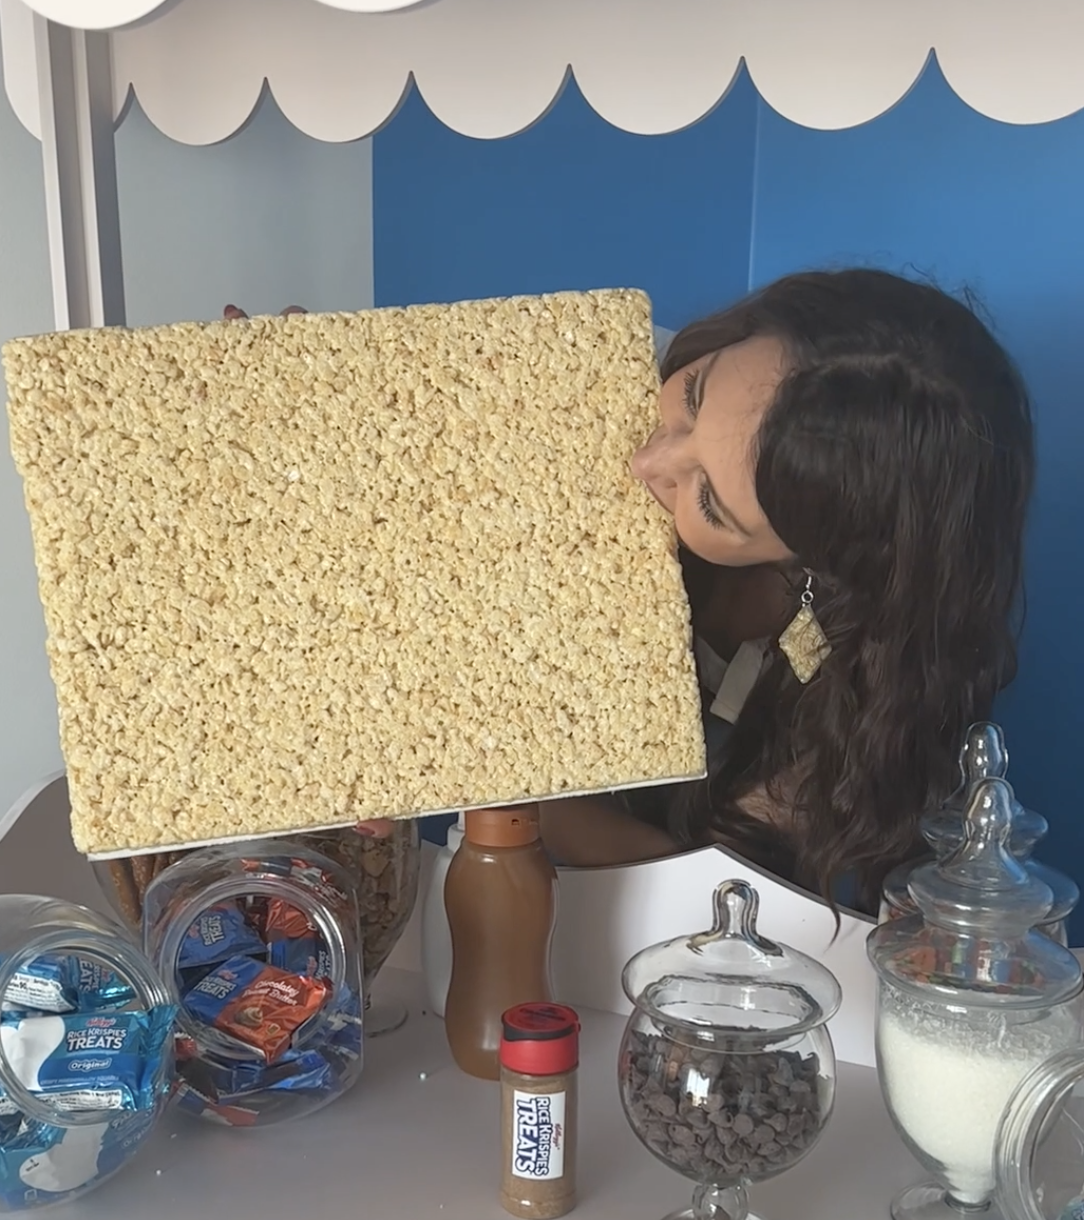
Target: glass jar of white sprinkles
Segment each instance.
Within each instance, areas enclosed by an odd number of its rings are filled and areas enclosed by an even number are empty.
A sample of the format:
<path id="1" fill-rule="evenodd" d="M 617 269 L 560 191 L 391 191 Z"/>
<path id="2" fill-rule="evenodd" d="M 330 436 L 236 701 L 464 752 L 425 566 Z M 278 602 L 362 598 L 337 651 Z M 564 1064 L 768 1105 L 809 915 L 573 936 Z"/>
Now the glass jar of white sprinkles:
<path id="1" fill-rule="evenodd" d="M 1014 797 L 1004 779 L 989 778 L 974 785 L 965 814 L 963 839 L 958 849 L 939 862 L 917 869 L 909 887 L 919 913 L 882 924 L 870 936 L 867 950 L 879 977 L 876 1035 L 878 1069 L 886 1105 L 903 1141 L 935 1179 L 906 1189 L 891 1205 L 894 1220 L 958 1220 L 960 1212 L 980 1212 L 991 1220 L 1020 1220 L 1019 1212 L 998 1210 L 996 1169 L 998 1131 L 1011 1098 L 1020 1084 L 1053 1056 L 1081 1043 L 1081 967 L 1071 952 L 1036 930 L 1054 901 L 1050 888 L 1028 871 L 1010 854 Z"/>

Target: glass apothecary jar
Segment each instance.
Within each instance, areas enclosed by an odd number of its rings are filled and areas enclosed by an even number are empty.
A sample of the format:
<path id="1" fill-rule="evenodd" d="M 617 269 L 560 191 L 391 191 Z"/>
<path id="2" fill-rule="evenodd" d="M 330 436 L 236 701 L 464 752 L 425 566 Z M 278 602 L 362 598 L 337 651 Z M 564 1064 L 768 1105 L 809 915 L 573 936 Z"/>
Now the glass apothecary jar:
<path id="1" fill-rule="evenodd" d="M 653 946 L 634 956 L 623 971 L 623 988 L 634 1007 L 621 1044 L 619 1064 L 620 1095 L 626 1116 L 637 1137 L 657 1158 L 696 1184 L 692 1208 L 674 1213 L 668 1220 L 747 1220 L 749 1184 L 783 1173 L 803 1158 L 817 1142 L 832 1114 L 836 1079 L 835 1056 L 827 1025 L 842 1001 L 838 982 L 823 966 L 804 955 L 768 940 L 757 931 L 758 894 L 744 881 L 726 881 L 715 890 L 713 929 Z"/>
<path id="2" fill-rule="evenodd" d="M 892 870 L 885 879 L 878 922 L 917 914 L 908 886 L 915 868 L 946 857 L 959 848 L 963 840 L 965 812 L 975 785 L 988 778 L 1007 778 L 1008 753 L 1001 727 L 988 722 L 979 722 L 969 728 L 959 759 L 961 782 L 957 789 L 936 812 L 927 815 L 921 820 L 920 829 L 933 854 L 925 860 L 905 863 Z M 1052 893 L 1051 907 L 1038 930 L 1065 947 L 1068 943 L 1066 920 L 1080 901 L 1080 890 L 1071 878 L 1032 859 L 1032 852 L 1048 830 L 1047 819 L 1014 801 L 1009 850 L 1028 872 L 1048 886 Z"/>
<path id="3" fill-rule="evenodd" d="M 357 897 L 349 873 L 336 862 L 297 840 L 262 840 L 195 850 L 153 879 L 143 898 L 143 949 L 156 971 L 178 997 L 177 1092 L 181 1110 L 234 1126 L 257 1126 L 306 1115 L 335 1100 L 355 1083 L 362 1069 L 363 969 Z"/>
<path id="4" fill-rule="evenodd" d="M 367 836 L 353 830 L 325 832 L 302 837 L 306 844 L 338 861 L 354 880 L 360 915 L 364 970 L 365 1031 L 366 1037 L 374 1037 L 399 1029 L 408 1017 L 403 1004 L 373 999 L 375 980 L 400 939 L 416 905 L 419 887 L 421 856 L 420 832 L 418 820 L 406 819 L 393 822 L 385 835 Z"/>
<path id="5" fill-rule="evenodd" d="M 168 1099 L 172 1077 L 174 1007 L 168 990 L 120 925 L 105 916 L 73 904 L 38 896 L 0 895 L 0 1214 L 21 1212 L 69 1202 L 104 1182 L 133 1159 L 154 1127 Z"/>
<path id="6" fill-rule="evenodd" d="M 1073 954 L 1036 930 L 1053 902 L 1050 889 L 1024 869 L 1009 850 L 1013 821 L 1013 793 L 1006 781 L 992 778 L 975 784 L 965 816 L 963 843 L 946 860 L 917 869 L 909 888 L 919 914 L 882 924 L 868 937 L 869 956 L 879 976 L 876 1039 L 881 1088 L 893 1122 L 908 1147 L 935 1179 L 905 1190 L 891 1205 L 895 1220 L 958 1220 L 961 1211 L 980 1211 L 992 1220 L 1001 1216 L 995 1199 L 995 1145 L 999 1123 L 1018 1084 L 1050 1057 L 1081 1042 L 1081 969 Z M 1004 1220 L 1020 1220 L 1010 1211 Z"/>
<path id="7" fill-rule="evenodd" d="M 364 961 L 365 1031 L 371 1037 L 400 1027 L 407 1017 L 401 1004 L 372 1004 L 373 984 L 408 924 L 417 900 L 421 857 L 419 826 L 417 820 L 394 821 L 387 836 L 365 836 L 350 828 L 290 836 L 292 842 L 328 857 L 345 871 L 356 893 L 361 922 L 361 941 Z M 193 850 L 167 853 L 152 853 L 116 860 L 95 862 L 93 866 L 100 886 L 112 907 L 136 934 L 141 936 L 145 896 L 152 883 L 168 869 L 193 855 Z M 257 839 L 251 849 L 258 854 L 262 850 Z"/>

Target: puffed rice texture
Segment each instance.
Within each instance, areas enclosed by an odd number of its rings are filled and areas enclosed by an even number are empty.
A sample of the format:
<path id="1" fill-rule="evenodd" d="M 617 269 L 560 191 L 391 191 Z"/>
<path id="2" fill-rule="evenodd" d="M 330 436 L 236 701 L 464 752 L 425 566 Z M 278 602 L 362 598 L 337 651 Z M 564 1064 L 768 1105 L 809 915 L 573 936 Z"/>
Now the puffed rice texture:
<path id="1" fill-rule="evenodd" d="M 629 474 L 629 456 L 657 422 L 659 388 L 648 299 L 638 291 L 609 290 L 361 312 L 62 333 L 14 341 L 4 347 L 12 447 L 31 520 L 78 849 L 95 857 L 697 777 L 706 763 L 688 612 L 670 520 Z"/>

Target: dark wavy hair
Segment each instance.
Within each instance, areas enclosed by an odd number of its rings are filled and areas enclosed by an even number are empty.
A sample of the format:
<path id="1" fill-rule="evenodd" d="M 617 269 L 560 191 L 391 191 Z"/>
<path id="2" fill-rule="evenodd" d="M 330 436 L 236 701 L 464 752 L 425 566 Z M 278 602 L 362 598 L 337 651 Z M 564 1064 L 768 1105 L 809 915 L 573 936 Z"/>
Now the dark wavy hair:
<path id="1" fill-rule="evenodd" d="M 838 881 L 849 875 L 857 882 L 859 907 L 873 908 L 886 871 L 916 851 L 918 817 L 955 787 L 957 754 L 969 723 L 989 717 L 996 695 L 1015 676 L 1024 524 L 1034 476 L 1033 434 L 1028 394 L 1016 367 L 971 307 L 930 285 L 871 269 L 789 275 L 725 311 L 687 327 L 672 342 L 661 370 L 664 379 L 710 353 L 755 336 L 774 336 L 784 347 L 788 368 L 760 427 L 754 461 L 757 498 L 775 532 L 813 579 L 814 609 L 833 649 L 808 687 L 800 686 L 775 645 L 721 758 L 712 761 L 709 782 L 686 796 L 681 821 L 690 840 L 713 832 L 741 850 L 744 842 L 833 904 Z M 743 815 L 734 803 L 762 785 L 793 814 L 793 833 Z"/>

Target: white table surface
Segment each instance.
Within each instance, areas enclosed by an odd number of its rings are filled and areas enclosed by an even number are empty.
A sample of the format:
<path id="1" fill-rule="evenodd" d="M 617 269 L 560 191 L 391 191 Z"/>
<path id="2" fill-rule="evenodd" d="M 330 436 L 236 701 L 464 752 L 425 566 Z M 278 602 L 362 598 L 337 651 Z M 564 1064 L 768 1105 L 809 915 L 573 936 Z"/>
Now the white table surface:
<path id="1" fill-rule="evenodd" d="M 58 1213 L 73 1220 L 282 1220 L 308 1214 L 326 1220 L 498 1220 L 505 1215 L 497 1200 L 499 1138 L 497 1086 L 466 1077 L 452 1065 L 440 1019 L 421 1014 L 419 977 L 391 971 L 381 990 L 407 998 L 412 1014 L 403 1030 L 369 1042 L 365 1072 L 353 1092 L 318 1114 L 289 1125 L 239 1132 L 171 1113 L 130 1166 L 109 1183 Z M 887 1216 L 890 1197 L 922 1173 L 892 1131 L 872 1069 L 841 1064 L 835 1114 L 819 1146 L 789 1174 L 754 1189 L 754 1207 L 762 1220 L 867 1220 Z M 644 1151 L 626 1124 L 617 1095 L 615 1063 L 624 1020 L 614 1015 L 585 1012 L 583 1016 L 580 1121 L 580 1220 L 657 1220 L 689 1201 L 691 1186 Z"/>
<path id="2" fill-rule="evenodd" d="M 422 985 L 413 968 L 418 959 L 417 926 L 410 927 L 393 959 L 408 970 L 384 970 L 376 990 L 401 995 L 412 1014 L 404 1029 L 368 1043 L 365 1073 L 354 1090 L 328 1109 L 293 1124 L 253 1131 L 234 1131 L 171 1112 L 125 1171 L 81 1200 L 49 1213 L 73 1220 L 285 1220 L 310 1215 L 321 1220 L 500 1220 L 505 1214 L 497 1201 L 499 1141 L 496 1086 L 470 1079 L 453 1067 L 440 1019 L 422 1014 Z M 810 1157 L 782 1177 L 754 1188 L 753 1204 L 761 1220 L 887 1220 L 890 1198 L 923 1175 L 890 1126 L 873 1068 L 840 1064 L 835 1115 Z M 653 1158 L 635 1139 L 621 1112 L 616 1083 L 617 1052 L 625 1018 L 582 1008 L 580 1194 L 576 1220 L 658 1220 L 689 1202 L 692 1186 Z M 101 908 L 104 901 L 86 862 L 74 852 L 66 826 L 67 796 L 51 789 L 41 807 L 13 825 L 0 843 L 0 891 L 54 894 Z"/>

